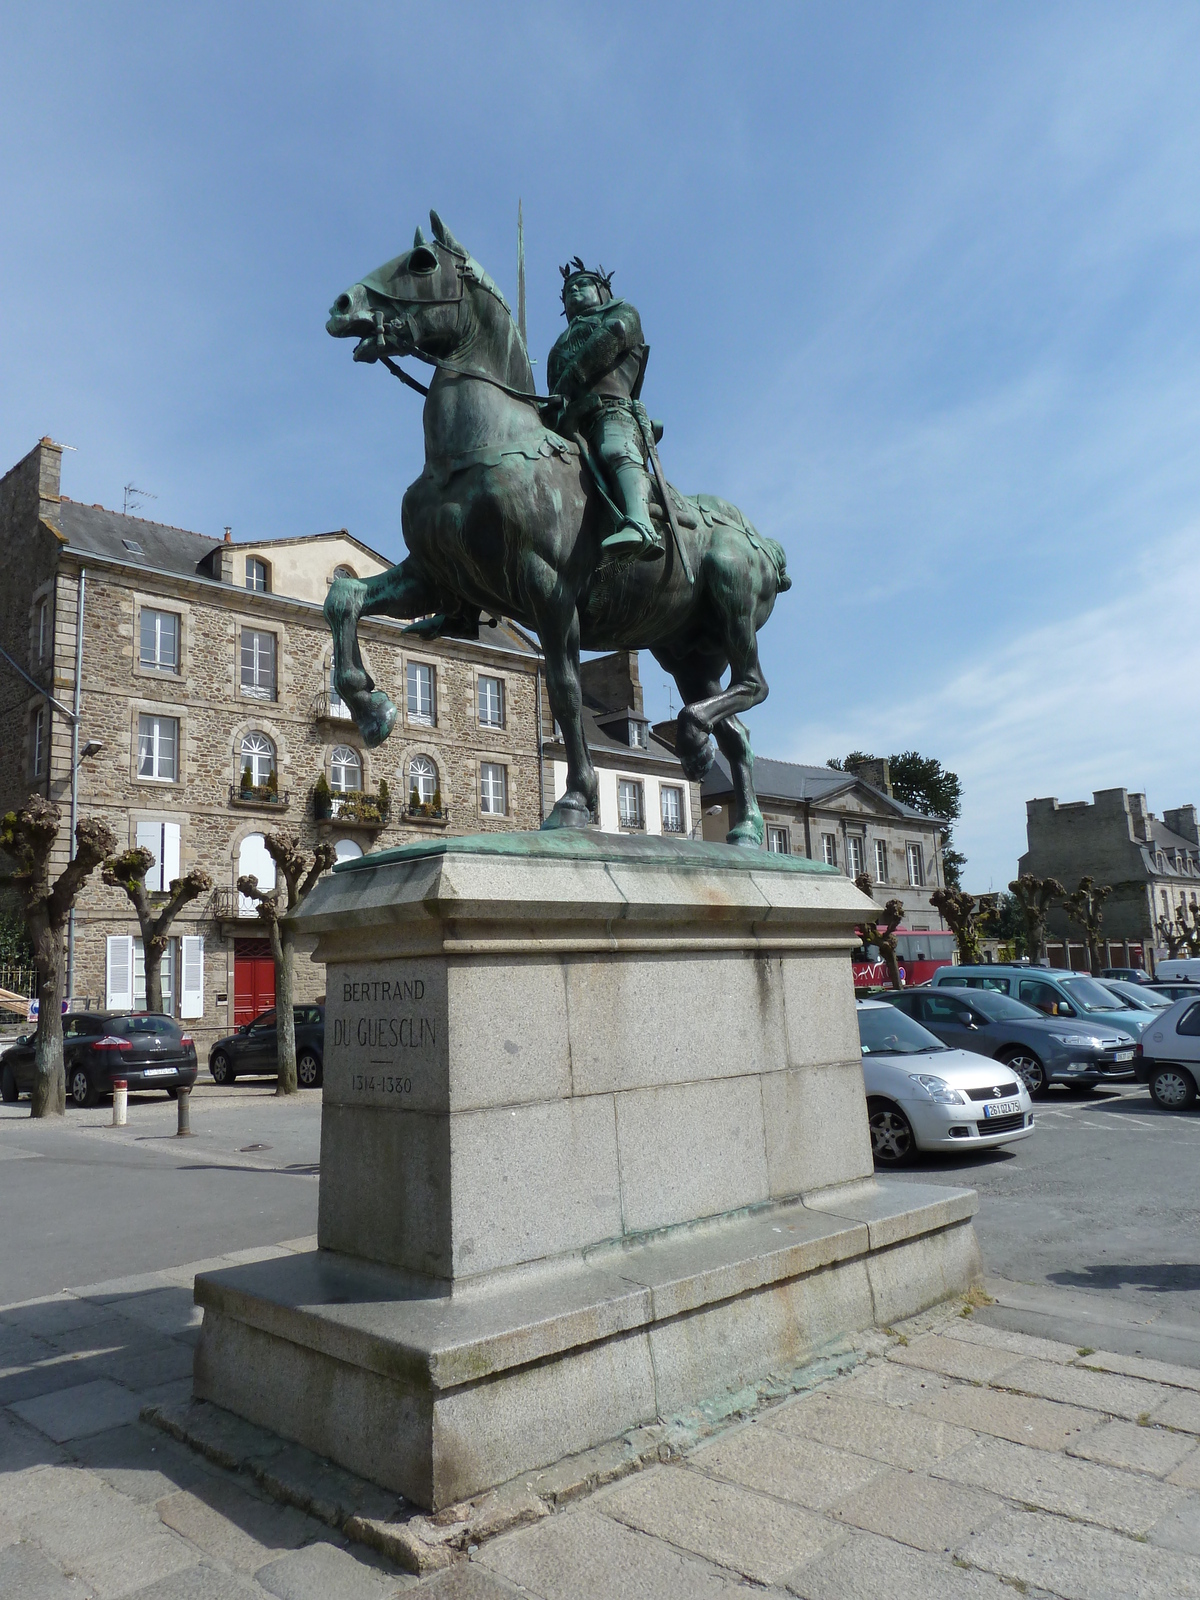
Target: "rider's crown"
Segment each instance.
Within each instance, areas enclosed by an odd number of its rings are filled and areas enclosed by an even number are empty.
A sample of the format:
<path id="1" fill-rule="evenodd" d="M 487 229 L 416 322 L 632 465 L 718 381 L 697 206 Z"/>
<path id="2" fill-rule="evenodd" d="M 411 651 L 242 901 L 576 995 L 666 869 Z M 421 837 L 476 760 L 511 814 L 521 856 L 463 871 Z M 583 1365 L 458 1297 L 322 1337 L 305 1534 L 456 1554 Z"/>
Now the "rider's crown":
<path id="1" fill-rule="evenodd" d="M 568 287 L 573 280 L 585 278 L 595 283 L 600 291 L 602 303 L 612 298 L 611 282 L 612 272 L 606 273 L 602 266 L 594 270 L 587 268 L 578 254 L 566 265 L 559 267 L 564 281 L 562 292 L 564 299 Z"/>

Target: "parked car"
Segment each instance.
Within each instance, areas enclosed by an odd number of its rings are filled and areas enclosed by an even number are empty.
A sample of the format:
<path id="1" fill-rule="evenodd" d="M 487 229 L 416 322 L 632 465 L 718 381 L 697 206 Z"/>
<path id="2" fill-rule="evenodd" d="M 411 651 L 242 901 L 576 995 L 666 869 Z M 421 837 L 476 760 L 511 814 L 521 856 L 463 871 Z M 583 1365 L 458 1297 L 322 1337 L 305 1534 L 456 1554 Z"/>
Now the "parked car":
<path id="1" fill-rule="evenodd" d="M 1156 980 L 1163 982 L 1189 982 L 1200 984 L 1200 957 L 1188 957 L 1184 958 L 1163 958 L 1156 963 Z"/>
<path id="2" fill-rule="evenodd" d="M 1157 1105 L 1166 1110 L 1184 1110 L 1195 1102 L 1200 1081 L 1200 995 L 1193 994 L 1180 1000 L 1153 1019 L 1143 1036 L 1136 1063 L 1138 1078 L 1148 1084 L 1151 1096 Z"/>
<path id="3" fill-rule="evenodd" d="M 64 1061 L 67 1093 L 78 1107 L 95 1106 L 101 1097 L 112 1095 L 112 1078 L 124 1079 L 131 1091 L 162 1089 L 172 1098 L 180 1086 L 192 1087 L 199 1071 L 195 1044 L 174 1019 L 159 1013 L 101 1012 L 72 1012 L 63 1016 Z M 35 1075 L 34 1033 L 23 1034 L 0 1058 L 0 1096 L 9 1104 L 33 1087 Z"/>
<path id="4" fill-rule="evenodd" d="M 1130 1009 L 1158 1013 L 1172 1003 L 1165 995 L 1158 994 L 1148 984 L 1134 983 L 1126 980 L 1101 978 L 1097 981 L 1112 993 Z"/>
<path id="5" fill-rule="evenodd" d="M 1200 997 L 1200 983 L 1192 983 L 1187 981 L 1165 982 L 1156 980 L 1147 986 L 1151 991 L 1173 1002 L 1177 1000 L 1192 997 Z"/>
<path id="6" fill-rule="evenodd" d="M 1018 1074 L 1033 1097 L 1045 1096 L 1054 1082 L 1089 1089 L 1102 1080 L 1134 1078 L 1134 1044 L 1124 1035 L 1098 1024 L 1050 1019 L 1030 1006 L 994 991 L 978 989 L 966 993 L 945 985 L 941 989 L 926 988 L 880 996 L 928 1029 L 945 1045 L 964 1049 L 999 1060 Z"/>
<path id="7" fill-rule="evenodd" d="M 951 1049 L 899 1008 L 879 1000 L 858 1001 L 857 1008 L 868 1115 L 874 1158 L 882 1166 L 901 1166 L 919 1150 L 989 1149 L 1028 1137 L 1035 1127 L 1030 1098 L 1023 1082 L 988 1058 L 967 1050 Z"/>
<path id="8" fill-rule="evenodd" d="M 1150 976 L 1143 968 L 1119 967 L 1103 968 L 1100 975 L 1104 979 L 1117 979 L 1139 984 L 1146 984 L 1150 982 Z"/>
<path id="9" fill-rule="evenodd" d="M 1008 995 L 1055 1019 L 1076 1018 L 1103 1025 L 1106 1029 L 1125 1034 L 1136 1042 L 1149 1015 L 1128 1009 L 1089 975 L 1040 967 L 993 965 L 947 967 L 936 972 L 931 980 L 934 986 L 947 985 L 991 990 Z"/>
<path id="10" fill-rule="evenodd" d="M 209 1070 L 214 1082 L 223 1085 L 232 1084 L 237 1077 L 251 1075 L 278 1075 L 278 1041 L 275 1009 L 271 1008 L 237 1030 L 234 1034 L 218 1039 L 209 1050 Z M 301 1087 L 319 1087 L 323 1081 L 324 1006 L 318 1004 L 301 1004 L 293 1007 L 296 1049 L 297 1079 Z"/>

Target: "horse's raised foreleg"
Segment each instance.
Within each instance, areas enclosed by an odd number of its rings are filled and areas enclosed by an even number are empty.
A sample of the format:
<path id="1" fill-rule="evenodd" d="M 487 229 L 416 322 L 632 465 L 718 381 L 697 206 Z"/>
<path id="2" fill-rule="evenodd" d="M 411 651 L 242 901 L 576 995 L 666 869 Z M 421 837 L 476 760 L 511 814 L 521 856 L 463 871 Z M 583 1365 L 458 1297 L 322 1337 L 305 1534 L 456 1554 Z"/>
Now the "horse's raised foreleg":
<path id="1" fill-rule="evenodd" d="M 369 580 L 339 578 L 332 583 L 323 610 L 334 641 L 333 682 L 368 746 L 379 746 L 389 735 L 397 717 L 396 706 L 385 693 L 377 689 L 362 660 L 357 635 L 358 617 L 375 613 L 403 618 L 420 616 L 436 609 L 436 598 L 423 576 L 412 567 L 410 559 Z"/>
<path id="2" fill-rule="evenodd" d="M 556 590 L 533 608 L 546 665 L 547 689 L 554 718 L 560 728 L 567 757 L 566 790 L 542 823 L 544 829 L 587 826 L 598 814 L 599 785 L 583 733 L 579 645 L 579 620 L 574 604 L 567 613 Z"/>

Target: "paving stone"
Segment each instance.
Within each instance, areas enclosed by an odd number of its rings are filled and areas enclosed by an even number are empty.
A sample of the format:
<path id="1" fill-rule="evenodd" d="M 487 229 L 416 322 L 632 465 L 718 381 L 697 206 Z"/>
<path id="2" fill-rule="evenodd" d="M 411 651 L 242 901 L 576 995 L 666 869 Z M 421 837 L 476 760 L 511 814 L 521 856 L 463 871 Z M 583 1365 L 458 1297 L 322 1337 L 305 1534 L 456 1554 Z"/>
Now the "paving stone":
<path id="1" fill-rule="evenodd" d="M 814 1509 L 825 1509 L 836 1499 L 888 1470 L 884 1463 L 830 1447 L 819 1442 L 753 1424 L 700 1447 L 688 1456 L 688 1466 L 758 1491 Z"/>
<path id="2" fill-rule="evenodd" d="M 1176 1390 L 1165 1402 L 1151 1411 L 1150 1418 L 1155 1423 L 1200 1435 L 1200 1395 Z"/>
<path id="3" fill-rule="evenodd" d="M 157 1430 L 152 1431 L 139 1424 L 131 1424 L 80 1441 L 73 1447 L 77 1459 L 93 1473 L 123 1495 L 140 1504 L 151 1504 L 179 1489 L 191 1487 L 209 1477 L 199 1457 Z"/>
<path id="4" fill-rule="evenodd" d="M 1166 1399 L 1170 1391 L 1140 1379 L 1089 1371 L 1083 1368 L 1038 1361 L 1027 1361 L 1010 1368 L 994 1381 L 995 1386 L 1133 1419 L 1152 1411 Z M 1197 1413 L 1200 1417 L 1200 1397 L 1197 1397 Z"/>
<path id="5" fill-rule="evenodd" d="M 66 1453 L 42 1434 L 8 1412 L 0 1411 L 0 1474 L 16 1472 L 28 1467 L 59 1463 L 66 1459 Z"/>
<path id="6" fill-rule="evenodd" d="M 193 1378 L 189 1376 L 141 1390 L 138 1396 L 141 1406 L 146 1407 L 175 1407 L 187 1404 L 192 1399 L 193 1385 Z"/>
<path id="7" fill-rule="evenodd" d="M 7 1600 L 82 1600 L 92 1592 L 83 1582 L 67 1578 L 32 1543 L 24 1542 L 0 1549 L 0 1594 Z"/>
<path id="8" fill-rule="evenodd" d="M 151 1292 L 167 1285 L 169 1281 L 162 1271 L 152 1271 L 143 1273 L 128 1275 L 76 1288 L 72 1293 L 94 1304 L 105 1305 L 115 1302 L 126 1302 L 143 1293 Z"/>
<path id="9" fill-rule="evenodd" d="M 960 1341 L 984 1345 L 999 1350 L 1009 1351 L 1027 1358 L 1047 1360 L 1068 1364 L 1077 1360 L 1077 1346 L 988 1325 L 969 1319 L 950 1320 L 940 1331 L 944 1337 Z"/>
<path id="10" fill-rule="evenodd" d="M 106 1376 L 141 1394 L 177 1380 L 186 1380 L 190 1384 L 193 1372 L 194 1351 L 191 1345 L 174 1339 L 157 1340 L 148 1348 L 136 1343 L 114 1351 L 98 1355 L 91 1361 L 97 1375 Z"/>
<path id="11" fill-rule="evenodd" d="M 1195 1496 L 1188 1496 L 1184 1502 L 1153 1525 L 1148 1531 L 1147 1537 L 1151 1544 L 1184 1552 L 1194 1556 L 1200 1556 L 1200 1503 Z"/>
<path id="12" fill-rule="evenodd" d="M 0 1514 L 0 1546 L 5 1546 L 19 1542 L 20 1538 L 20 1531 L 16 1523 Z"/>
<path id="13" fill-rule="evenodd" d="M 11 1520 L 18 1521 L 25 1515 L 37 1512 L 47 1505 L 68 1503 L 77 1492 L 93 1480 L 77 1467 L 32 1465 L 26 1468 L 7 1471 L 0 1475 L 0 1511 Z"/>
<path id="14" fill-rule="evenodd" d="M 890 1361 L 872 1361 L 863 1364 L 852 1374 L 830 1389 L 829 1393 L 839 1398 L 873 1399 L 892 1406 L 908 1406 L 920 1399 L 952 1387 L 954 1380 L 929 1370 L 902 1366 Z"/>
<path id="15" fill-rule="evenodd" d="M 982 1439 L 932 1469 L 942 1478 L 998 1493 L 1020 1503 L 1108 1527 L 1138 1537 L 1180 1505 L 1184 1493 L 1147 1478 L 1054 1452 L 1035 1450 L 1000 1439 Z"/>
<path id="16" fill-rule="evenodd" d="M 49 1337 L 72 1328 L 103 1320 L 113 1315 L 107 1306 L 86 1301 L 73 1294 L 65 1293 L 7 1308 L 0 1315 L 0 1324 L 41 1337 Z"/>
<path id="17" fill-rule="evenodd" d="M 1181 1366 L 1147 1358 L 1097 1350 L 1079 1361 L 1080 1366 L 1139 1378 L 1166 1385 L 1192 1390 L 1200 1391 L 1200 1369 Z"/>
<path id="18" fill-rule="evenodd" d="M 160 1527 L 147 1538 L 121 1541 L 113 1547 L 72 1559 L 71 1567 L 95 1592 L 99 1600 L 113 1600 L 144 1590 L 147 1586 L 194 1565 L 196 1552 L 182 1539 Z"/>
<path id="19" fill-rule="evenodd" d="M 529 1595 L 530 1591 L 515 1586 L 475 1561 L 457 1563 L 420 1586 L 420 1600 L 467 1600 L 508 1600 L 517 1595 Z M 591 1586 L 591 1574 L 588 1576 L 588 1595 L 601 1593 Z"/>
<path id="20" fill-rule="evenodd" d="M 45 1341 L 22 1329 L 6 1325 L 0 1319 L 0 1375 L 32 1365 L 42 1360 L 52 1352 Z"/>
<path id="21" fill-rule="evenodd" d="M 944 1559 L 865 1531 L 850 1535 L 844 1542 L 785 1580 L 786 1588 L 800 1600 L 1014 1600 L 1014 1590 L 992 1574 L 953 1567 Z"/>
<path id="22" fill-rule="evenodd" d="M 960 1551 L 960 1557 L 1008 1579 L 1012 1584 L 1034 1584 L 1065 1600 L 1172 1600 L 1200 1600 L 1200 1559 L 1130 1539 L 1116 1533 L 1044 1513 L 1019 1512 L 1000 1520 Z"/>
<path id="23" fill-rule="evenodd" d="M 381 1600 L 398 1592 L 400 1582 L 360 1560 L 353 1554 L 326 1541 L 320 1541 L 266 1564 L 255 1573 L 255 1582 L 281 1600 Z"/>
<path id="24" fill-rule="evenodd" d="M 139 1398 L 128 1390 L 106 1379 L 98 1379 L 14 1404 L 9 1408 L 24 1420 L 57 1442 L 63 1442 L 101 1432 L 137 1419 L 141 1404 Z"/>
<path id="25" fill-rule="evenodd" d="M 1051 1401 L 970 1386 L 961 1386 L 916 1403 L 912 1409 L 921 1415 L 956 1426 L 960 1433 L 972 1429 L 1045 1450 L 1063 1449 L 1097 1425 L 1097 1413 Z"/>
<path id="26" fill-rule="evenodd" d="M 545 1519 L 532 1527 L 502 1537 L 482 1548 L 478 1564 L 544 1600 L 583 1600 L 579 1575 L 587 1574 L 586 1600 L 735 1600 L 745 1592 L 709 1564 L 684 1555 L 587 1507 Z M 420 1590 L 445 1600 L 477 1600 L 468 1587 L 457 1593 L 450 1583 L 450 1574 L 462 1573 L 461 1565 Z M 478 1600 L 493 1600 L 484 1590 Z"/>
<path id="27" fill-rule="evenodd" d="M 264 1592 L 253 1580 L 224 1570 L 206 1562 L 201 1562 L 153 1583 L 136 1592 L 135 1600 L 263 1600 Z"/>
<path id="28" fill-rule="evenodd" d="M 176 1336 L 189 1329 L 198 1329 L 202 1319 L 202 1309 L 194 1304 L 191 1290 L 181 1285 L 166 1283 L 161 1287 L 146 1293 L 134 1295 L 121 1303 L 121 1314 L 158 1332 Z"/>
<path id="29" fill-rule="evenodd" d="M 136 1505 L 79 1468 L 72 1473 L 72 1491 L 67 1497 L 56 1491 L 52 1498 L 26 1510 L 17 1519 L 24 1535 L 34 1539 L 51 1558 L 74 1567 L 107 1552 L 131 1549 L 135 1545 L 152 1543 L 163 1533 L 154 1510 Z"/>
<path id="30" fill-rule="evenodd" d="M 64 1390 L 78 1387 L 98 1376 L 88 1360 L 69 1355 L 58 1355 L 48 1350 L 41 1360 L 32 1366 L 13 1370 L 0 1379 L 0 1405 L 12 1409 L 24 1402 Z"/>
<path id="31" fill-rule="evenodd" d="M 763 1419 L 762 1426 L 805 1437 L 896 1466 L 917 1469 L 925 1467 L 969 1443 L 972 1436 L 964 1429 L 953 1425 L 954 1418 L 931 1418 L 884 1404 L 850 1399 L 819 1393 L 774 1410 Z M 970 1394 L 982 1392 L 971 1389 L 955 1390 L 931 1397 L 930 1405 L 940 1398 L 951 1399 L 959 1392 Z"/>
<path id="32" fill-rule="evenodd" d="M 1186 1435 L 1177 1434 L 1162 1428 L 1145 1426 L 1122 1420 L 1114 1420 L 1105 1423 L 1070 1446 L 1068 1454 L 1130 1471 L 1165 1475 L 1181 1464 L 1196 1447 L 1194 1441 Z"/>
<path id="33" fill-rule="evenodd" d="M 808 1511 L 766 1497 L 736 1485 L 713 1480 L 682 1467 L 664 1467 L 639 1474 L 594 1502 L 605 1514 L 762 1584 L 770 1584 L 820 1551 L 837 1533 L 830 1523 Z"/>
<path id="34" fill-rule="evenodd" d="M 147 1340 L 145 1330 L 127 1318 L 112 1314 L 110 1308 L 105 1308 L 105 1314 L 102 1318 L 46 1336 L 43 1341 L 47 1348 L 46 1354 L 54 1354 L 98 1358 L 105 1355 L 111 1356 L 127 1350 L 135 1343 L 155 1345 L 161 1342 L 157 1339 Z"/>
<path id="35" fill-rule="evenodd" d="M 210 1556 L 241 1571 L 254 1572 L 275 1556 L 326 1535 L 328 1530 L 295 1509 L 267 1503 L 248 1494 L 232 1483 L 214 1478 L 193 1490 L 181 1490 L 157 1502 L 157 1511 L 163 1522 Z"/>
<path id="36" fill-rule="evenodd" d="M 1180 1487 L 1200 1489 L 1200 1447 L 1198 1447 L 1179 1464 L 1168 1476 L 1167 1481 Z"/>
<path id="37" fill-rule="evenodd" d="M 888 1352 L 888 1360 L 899 1365 L 922 1368 L 956 1378 L 972 1381 L 987 1382 L 1005 1370 L 1020 1364 L 1021 1358 L 1012 1352 L 979 1343 L 961 1341 L 929 1334 L 903 1346 L 897 1346 Z"/>
<path id="38" fill-rule="evenodd" d="M 945 1551 L 983 1529 L 1009 1508 L 998 1497 L 917 1473 L 894 1470 L 838 1501 L 830 1510 L 836 1519 L 928 1551 Z"/>

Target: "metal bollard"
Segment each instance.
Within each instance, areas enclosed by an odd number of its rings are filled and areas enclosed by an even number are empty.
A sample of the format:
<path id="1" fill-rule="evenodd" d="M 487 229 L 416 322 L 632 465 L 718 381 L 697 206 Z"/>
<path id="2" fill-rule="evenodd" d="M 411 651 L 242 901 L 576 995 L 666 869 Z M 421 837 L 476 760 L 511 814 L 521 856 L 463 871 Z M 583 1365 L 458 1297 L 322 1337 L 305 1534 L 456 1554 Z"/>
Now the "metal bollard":
<path id="1" fill-rule="evenodd" d="M 113 1079 L 113 1108 L 112 1127 L 123 1127 L 127 1125 L 128 1086 L 125 1079 Z"/>
<path id="2" fill-rule="evenodd" d="M 178 1115 L 177 1137 L 188 1137 L 193 1136 L 190 1126 L 190 1098 L 191 1090 L 190 1086 L 179 1086 L 176 1092 Z"/>

